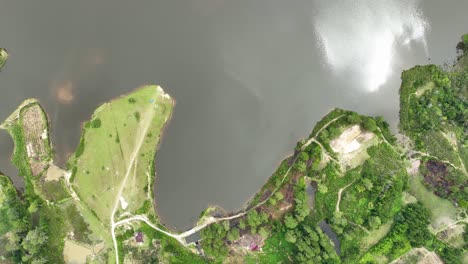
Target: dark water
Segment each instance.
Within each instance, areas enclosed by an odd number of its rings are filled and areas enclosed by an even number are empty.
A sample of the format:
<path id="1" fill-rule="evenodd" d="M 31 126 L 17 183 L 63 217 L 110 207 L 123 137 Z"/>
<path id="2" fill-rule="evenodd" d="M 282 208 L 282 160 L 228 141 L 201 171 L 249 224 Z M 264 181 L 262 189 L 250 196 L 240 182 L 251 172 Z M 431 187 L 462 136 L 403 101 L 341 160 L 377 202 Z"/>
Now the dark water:
<path id="1" fill-rule="evenodd" d="M 330 225 L 326 222 L 324 221 L 322 221 L 318 223 L 318 225 L 321 229 L 333 242 L 335 250 L 338 255 L 338 257 L 341 253 L 340 249 L 340 245 L 341 245 L 337 235 L 336 234 L 332 229 Z"/>
<path id="2" fill-rule="evenodd" d="M 74 150 L 78 142 L 81 122 L 87 119 L 99 104 L 144 84 L 158 83 L 178 101 L 173 118 L 165 134 L 157 158 L 156 202 L 162 219 L 171 226 L 184 229 L 193 224 L 201 211 L 208 205 L 217 204 L 229 211 L 239 209 L 255 193 L 271 174 L 277 165 L 293 148 L 298 139 L 307 135 L 317 120 L 335 106 L 359 111 L 371 115 L 383 115 L 395 126 L 397 121 L 399 76 L 400 70 L 429 61 L 421 44 L 398 48 L 392 73 L 386 83 L 378 91 L 371 93 L 362 88 L 362 83 L 348 72 L 334 73 L 324 62 L 323 52 L 318 48 L 313 18 L 327 2 L 315 1 L 249 0 L 227 1 L 220 0 L 122 1 L 8 1 L 0 0 L 0 46 L 8 49 L 10 58 L 0 75 L 0 119 L 6 118 L 22 100 L 32 96 L 40 99 L 52 122 L 52 135 L 59 164 L 64 165 L 68 154 Z M 431 28 L 426 37 L 431 62 L 442 63 L 455 55 L 455 45 L 468 24 L 468 1 L 432 1 L 423 1 L 421 8 Z M 0 133 L 0 170 L 14 176 L 16 171 L 7 163 L 13 147 L 11 139 Z M 58 90 L 62 99 L 57 99 Z"/>

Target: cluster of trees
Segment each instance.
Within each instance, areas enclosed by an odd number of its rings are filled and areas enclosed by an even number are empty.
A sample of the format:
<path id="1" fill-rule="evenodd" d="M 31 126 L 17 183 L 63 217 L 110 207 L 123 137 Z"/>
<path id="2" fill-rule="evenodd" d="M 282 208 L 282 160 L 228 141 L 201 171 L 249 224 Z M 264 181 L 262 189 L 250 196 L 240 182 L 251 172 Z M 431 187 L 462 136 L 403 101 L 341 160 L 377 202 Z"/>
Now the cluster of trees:
<path id="1" fill-rule="evenodd" d="M 322 157 L 321 149 L 319 145 L 313 142 L 309 145 L 303 150 L 298 150 L 303 145 L 298 143 L 298 148 L 297 146 L 296 151 L 302 151 L 298 155 L 297 159 L 294 165 L 294 169 L 304 174 L 311 175 L 319 169 L 319 165 L 321 161 Z"/>
<path id="2" fill-rule="evenodd" d="M 202 243 L 203 248 L 205 251 L 205 253 L 215 258 L 223 258 L 228 254 L 228 250 L 226 244 L 226 238 L 230 229 L 229 226 L 229 221 L 224 221 L 226 222 L 212 224 L 201 231 Z"/>
<path id="3" fill-rule="evenodd" d="M 450 122 L 460 126 L 464 123 L 466 111 L 463 110 L 468 107 L 468 102 L 465 100 L 460 100 L 461 87 L 453 87 L 449 75 L 441 70 L 437 72 L 433 75 L 433 80 L 437 88 L 427 91 L 416 100 L 412 100 L 413 104 L 411 105 L 410 114 L 412 114 L 414 127 L 415 130 L 423 133 L 432 129 L 440 129 L 444 123 Z"/>
<path id="4" fill-rule="evenodd" d="M 427 229 L 430 222 L 429 217 L 429 211 L 420 203 L 415 203 L 406 205 L 394 218 L 394 224 L 390 232 L 376 245 L 366 254 L 365 258 L 372 258 L 372 256 L 381 255 L 386 256 L 391 260 L 398 258 L 412 248 L 421 247 L 426 247 L 429 251 L 434 251 L 443 259 L 444 263 L 451 263 L 455 264 L 462 263 L 461 258 L 462 254 L 461 249 L 458 249 L 450 247 L 443 242 L 439 240 Z"/>
<path id="5" fill-rule="evenodd" d="M 401 204 L 401 193 L 406 188 L 407 178 L 404 164 L 400 157 L 391 147 L 386 144 L 378 144 L 380 145 L 370 147 L 368 150 L 370 157 L 362 166 L 360 175 L 354 184 L 347 189 L 343 196 L 343 209 L 348 219 L 357 224 L 364 225 L 368 228 L 375 229 L 379 227 L 380 223 L 384 223 L 391 219 L 398 210 Z"/>
<path id="6" fill-rule="evenodd" d="M 267 213 L 263 212 L 258 213 L 257 210 L 252 210 L 248 213 L 246 218 L 242 218 L 239 222 L 239 228 L 243 230 L 249 229 L 250 233 L 255 234 L 258 232 L 261 225 L 268 223 L 268 221 L 269 217 Z M 263 228 L 261 233 L 264 233 L 265 228 Z"/>
<path id="7" fill-rule="evenodd" d="M 91 124 L 89 125 L 93 128 L 100 128 L 102 124 L 102 122 L 100 118 L 96 118 L 94 119 L 90 122 L 87 124 Z"/>
<path id="8" fill-rule="evenodd" d="M 285 241 L 293 244 L 294 252 L 294 263 L 340 263 L 339 259 L 334 250 L 333 245 L 328 237 L 324 234 L 320 228 L 315 225 L 309 216 L 310 212 L 307 202 L 306 184 L 303 177 L 296 184 L 294 188 L 294 200 L 295 202 L 293 212 L 286 214 L 283 220 L 284 224 L 279 228 L 277 232 L 285 232 Z"/>
<path id="9" fill-rule="evenodd" d="M 275 192 L 269 199 L 268 202 L 269 204 L 274 206 L 275 205 L 280 201 L 283 200 L 284 196 L 281 191 L 279 191 Z"/>
<path id="10" fill-rule="evenodd" d="M 310 210 L 307 203 L 307 199 L 306 186 L 304 179 L 305 178 L 301 178 L 296 184 L 294 188 L 294 199 L 295 203 L 293 212 L 287 214 L 284 218 L 284 222 L 285 226 L 289 229 L 295 229 L 299 223 L 303 222 L 306 217 L 310 214 Z"/>
<path id="11" fill-rule="evenodd" d="M 416 142 L 416 146 L 420 149 L 424 149 L 424 145 L 422 141 L 422 137 L 427 131 L 434 130 L 440 130 L 449 124 L 454 126 L 463 127 L 465 121 L 468 117 L 468 113 L 466 110 L 468 106 L 468 101 L 463 99 L 466 93 L 468 78 L 468 74 L 466 71 L 458 72 L 446 72 L 440 67 L 433 65 L 427 65 L 429 66 L 417 67 L 403 73 L 402 78 L 401 97 L 402 103 L 400 115 L 401 126 L 405 133 L 409 134 Z M 435 86 L 431 89 L 427 89 L 423 94 L 418 97 L 414 95 L 417 90 L 425 85 L 431 85 L 431 83 Z"/>
<path id="12" fill-rule="evenodd" d="M 335 251 L 332 242 L 325 233 L 317 226 L 312 224 L 311 221 L 305 221 L 293 229 L 288 229 L 285 237 L 287 241 L 294 244 L 295 252 L 294 258 L 296 263 L 340 263 L 340 260 Z"/>
<path id="13" fill-rule="evenodd" d="M 267 213 L 263 212 L 259 212 L 256 210 L 251 210 L 247 215 L 239 220 L 238 226 L 231 226 L 230 221 L 224 221 L 220 223 L 216 223 L 209 226 L 201 231 L 201 236 L 203 240 L 202 246 L 208 255 L 218 259 L 227 255 L 228 251 L 226 242 L 233 242 L 239 239 L 241 231 L 247 231 L 253 234 L 257 234 L 257 233 L 265 239 L 270 236 L 270 228 L 265 224 L 269 223 L 269 217 Z"/>
<path id="14" fill-rule="evenodd" d="M 39 206 L 36 200 L 28 205 L 27 201 L 18 198 L 16 191 L 10 181 L 6 176 L 0 175 L 0 196 L 1 200 L 0 209 L 0 235 L 2 242 L 0 246 L 6 253 L 6 257 L 17 263 L 47 263 L 47 258 L 44 257 L 45 250 L 44 246 L 46 245 L 48 238 L 47 234 L 44 232 L 44 228 L 39 226 L 33 228 L 30 222 L 31 214 L 36 212 Z"/>

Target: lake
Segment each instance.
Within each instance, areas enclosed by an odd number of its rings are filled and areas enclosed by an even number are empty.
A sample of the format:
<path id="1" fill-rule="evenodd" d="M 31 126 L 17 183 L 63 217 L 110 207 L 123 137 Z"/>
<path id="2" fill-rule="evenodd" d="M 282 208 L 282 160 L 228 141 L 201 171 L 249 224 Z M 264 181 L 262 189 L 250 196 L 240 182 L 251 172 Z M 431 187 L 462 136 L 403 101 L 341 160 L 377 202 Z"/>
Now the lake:
<path id="1" fill-rule="evenodd" d="M 291 153 L 297 140 L 308 135 L 316 122 L 334 107 L 350 109 L 369 115 L 382 115 L 396 128 L 398 116 L 400 71 L 416 64 L 436 63 L 441 64 L 455 57 L 455 46 L 460 36 L 468 30 L 468 1 L 352 1 L 309 1 L 253 0 L 133 1 L 70 1 L 48 0 L 29 2 L 0 0 L 0 47 L 6 48 L 11 56 L 0 74 L 0 119 L 5 119 L 25 98 L 38 97 L 52 121 L 52 138 L 55 145 L 57 163 L 63 166 L 78 143 L 81 122 L 87 120 L 98 105 L 144 84 L 160 84 L 177 102 L 173 117 L 167 129 L 156 158 L 157 178 L 154 192 L 158 211 L 164 223 L 173 229 L 183 230 L 193 225 L 201 212 L 207 205 L 220 205 L 230 212 L 242 208 L 273 172 L 281 160 Z M 11 139 L 3 132 L 0 136 L 0 170 L 13 177 L 15 185 L 22 186 L 16 171 L 8 162 L 13 148 Z"/>

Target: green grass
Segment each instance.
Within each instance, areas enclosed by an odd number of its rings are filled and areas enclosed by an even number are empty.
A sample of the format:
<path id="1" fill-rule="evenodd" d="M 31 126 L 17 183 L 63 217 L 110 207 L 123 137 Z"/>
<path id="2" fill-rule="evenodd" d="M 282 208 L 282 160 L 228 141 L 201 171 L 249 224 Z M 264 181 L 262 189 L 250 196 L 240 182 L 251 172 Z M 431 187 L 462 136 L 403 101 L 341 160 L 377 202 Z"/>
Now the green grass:
<path id="1" fill-rule="evenodd" d="M 294 254 L 294 245 L 290 243 L 285 240 L 285 232 L 276 232 L 265 241 L 265 245 L 262 249 L 263 253 L 259 254 L 257 259 L 259 263 L 290 263 L 293 258 Z"/>
<path id="2" fill-rule="evenodd" d="M 91 243 L 89 236 L 91 233 L 87 224 L 76 207 L 75 204 L 71 203 L 67 205 L 66 204 L 64 208 L 63 209 L 65 216 L 65 220 L 66 218 L 69 223 L 70 227 L 73 231 L 74 235 L 74 239 L 80 242 L 85 243 Z"/>
<path id="3" fill-rule="evenodd" d="M 36 186 L 36 190 L 41 191 L 46 199 L 50 201 L 57 202 L 70 197 L 70 195 L 67 190 L 64 182 L 63 179 L 61 179 L 57 181 L 46 181 L 38 184 L 42 185 L 37 187 Z"/>
<path id="4" fill-rule="evenodd" d="M 374 230 L 363 238 L 361 242 L 361 246 L 363 251 L 366 251 L 371 247 L 376 244 L 383 238 L 388 234 L 393 224 L 393 221 L 388 221 L 388 222 L 379 227 L 378 229 Z"/>
<path id="5" fill-rule="evenodd" d="M 124 185 L 122 195 L 129 204 L 127 211 L 135 211 L 142 207 L 147 197 L 147 192 L 144 191 L 153 179 L 154 175 L 149 175 L 151 167 L 162 130 L 171 115 L 172 107 L 172 100 L 164 96 L 161 90 L 154 86 L 146 86 L 126 96 L 121 97 L 103 105 L 96 110 L 90 122 L 85 126 L 80 144 L 75 155 L 70 162 L 76 169 L 73 178 L 73 184 L 80 197 L 90 209 L 94 211 L 102 222 L 107 225 L 114 205 L 119 198 L 117 196 L 122 185 Z M 150 137 L 146 136 L 150 131 L 154 136 Z"/>
<path id="6" fill-rule="evenodd" d="M 452 163 L 456 166 L 460 166 L 460 160 L 458 157 L 457 153 L 447 139 L 440 132 L 436 131 L 429 131 L 422 137 L 428 153 L 433 156 L 437 157 L 442 160 L 447 160 Z"/>

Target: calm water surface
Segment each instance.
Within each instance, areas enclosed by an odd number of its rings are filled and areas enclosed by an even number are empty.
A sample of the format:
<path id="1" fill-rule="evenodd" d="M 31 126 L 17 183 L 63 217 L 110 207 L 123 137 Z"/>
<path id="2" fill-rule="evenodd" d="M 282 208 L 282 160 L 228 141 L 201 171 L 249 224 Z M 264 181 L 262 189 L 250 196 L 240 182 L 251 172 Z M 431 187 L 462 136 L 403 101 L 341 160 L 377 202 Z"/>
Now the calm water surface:
<path id="1" fill-rule="evenodd" d="M 217 204 L 230 211 L 239 209 L 271 175 L 277 165 L 293 148 L 296 141 L 309 133 L 316 121 L 335 106 L 355 110 L 371 115 L 383 115 L 395 126 L 397 121 L 399 76 L 401 69 L 428 62 L 443 63 L 455 55 L 454 47 L 461 34 L 467 31 L 468 17 L 464 14 L 468 8 L 468 1 L 425 1 L 418 5 L 430 27 L 426 34 L 427 54 L 422 43 L 418 42 L 395 49 L 393 65 L 384 85 L 372 93 L 360 81 L 368 72 L 358 70 L 371 64 L 361 57 L 337 70 L 329 64 L 320 45 L 317 24 L 334 29 L 321 28 L 321 32 L 332 32 L 339 36 L 341 30 L 361 32 L 363 36 L 374 35 L 365 32 L 381 32 L 380 28 L 373 28 L 372 16 L 353 29 L 345 19 L 339 24 L 344 12 L 339 4 L 328 5 L 325 1 L 238 0 L 150 1 L 11 1 L 0 0 L 0 46 L 10 51 L 10 60 L 0 74 L 0 119 L 4 119 L 27 97 L 36 97 L 41 101 L 52 122 L 52 135 L 59 164 L 64 165 L 68 154 L 74 151 L 79 139 L 80 126 L 100 103 L 145 84 L 161 84 L 178 102 L 157 156 L 157 176 L 155 194 L 158 210 L 165 223 L 174 228 L 184 229 L 193 224 L 201 211 L 208 205 Z M 8 161 L 12 149 L 12 140 L 0 133 L 0 170 L 12 176 L 17 186 L 22 185 Z M 359 40 L 351 40 L 349 54 L 357 52 Z M 351 16 L 358 16 L 366 1 L 360 1 Z M 394 21 L 390 13 L 388 21 L 378 26 L 383 28 Z M 336 22 L 321 21 L 336 14 Z M 342 43 L 347 44 L 350 39 L 343 39 Z"/>

